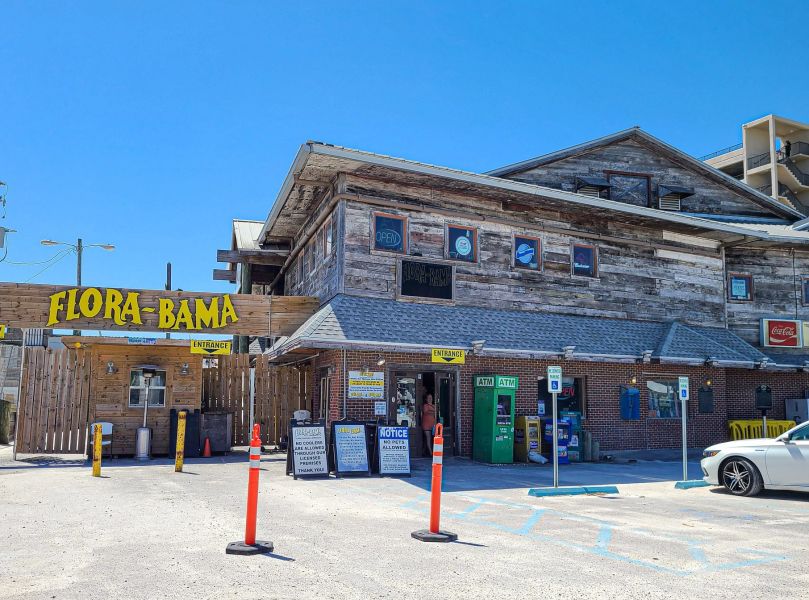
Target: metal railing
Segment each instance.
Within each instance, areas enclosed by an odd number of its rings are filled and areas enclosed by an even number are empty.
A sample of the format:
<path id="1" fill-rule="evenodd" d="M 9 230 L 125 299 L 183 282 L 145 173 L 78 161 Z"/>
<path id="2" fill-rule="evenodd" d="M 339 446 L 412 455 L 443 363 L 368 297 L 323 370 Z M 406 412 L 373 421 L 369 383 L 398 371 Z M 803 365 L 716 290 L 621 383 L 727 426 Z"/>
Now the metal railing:
<path id="1" fill-rule="evenodd" d="M 782 145 L 780 150 L 777 151 L 777 157 L 779 162 L 785 159 L 800 155 L 809 156 L 809 143 L 800 141 L 790 142 L 790 151 L 788 156 L 786 153 L 786 149 L 785 145 Z"/>
<path id="2" fill-rule="evenodd" d="M 779 161 L 786 166 L 786 167 L 799 182 L 804 186 L 809 187 L 809 175 L 800 170 L 791 158 L 785 157 Z"/>
<path id="3" fill-rule="evenodd" d="M 737 144 L 733 145 L 702 156 L 698 157 L 698 160 L 703 161 L 731 152 L 741 149 L 743 146 L 742 142 Z"/>
<path id="4" fill-rule="evenodd" d="M 748 158 L 747 165 L 748 170 L 754 169 L 767 164 L 770 163 L 770 152 L 767 152 Z"/>

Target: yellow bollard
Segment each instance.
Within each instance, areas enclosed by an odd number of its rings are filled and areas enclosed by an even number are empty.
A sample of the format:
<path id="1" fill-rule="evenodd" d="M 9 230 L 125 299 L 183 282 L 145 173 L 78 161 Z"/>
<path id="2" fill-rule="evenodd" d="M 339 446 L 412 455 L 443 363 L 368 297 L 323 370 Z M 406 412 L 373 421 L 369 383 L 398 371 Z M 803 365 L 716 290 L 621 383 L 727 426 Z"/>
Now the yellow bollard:
<path id="1" fill-rule="evenodd" d="M 92 475 L 95 477 L 101 477 L 102 443 L 102 427 L 99 423 L 94 426 L 93 439 L 93 456 Z"/>
<path id="2" fill-rule="evenodd" d="M 183 467 L 184 455 L 185 430 L 186 428 L 186 411 L 180 411 L 178 417 L 176 447 L 175 472 L 182 472 Z"/>

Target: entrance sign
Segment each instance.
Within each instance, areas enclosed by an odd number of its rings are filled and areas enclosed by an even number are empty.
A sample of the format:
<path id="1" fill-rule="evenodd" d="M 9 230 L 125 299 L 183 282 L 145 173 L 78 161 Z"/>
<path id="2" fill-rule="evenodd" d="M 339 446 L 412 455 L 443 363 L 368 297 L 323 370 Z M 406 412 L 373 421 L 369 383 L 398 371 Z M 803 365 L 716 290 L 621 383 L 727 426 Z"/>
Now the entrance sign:
<path id="1" fill-rule="evenodd" d="M 370 475 L 370 464 L 368 456 L 366 424 L 359 422 L 338 421 L 332 423 L 332 436 L 335 455 L 335 470 L 337 475 L 346 474 L 365 474 Z"/>
<path id="2" fill-rule="evenodd" d="M 327 454 L 327 448 L 324 424 L 297 424 L 293 422 L 290 427 L 290 451 L 292 458 L 292 471 L 295 479 L 300 476 L 328 476 L 329 472 Z"/>
<path id="3" fill-rule="evenodd" d="M 407 427 L 389 426 L 380 426 L 377 431 L 379 466 L 379 475 L 410 475 L 410 459 L 409 432 Z"/>
<path id="4" fill-rule="evenodd" d="M 562 368 L 559 366 L 548 366 L 547 371 L 547 375 L 548 393 L 561 393 L 562 389 Z"/>
<path id="5" fill-rule="evenodd" d="M 452 364 L 465 364 L 465 357 L 466 351 L 462 349 L 436 348 L 432 348 L 431 353 L 431 359 L 433 363 Z"/>
<path id="6" fill-rule="evenodd" d="M 384 398 L 384 372 L 356 371 L 349 371 L 348 393 L 348 397 L 354 399 L 369 399 L 380 400 Z"/>
<path id="7" fill-rule="evenodd" d="M 232 342 L 230 341 L 202 340 L 191 340 L 191 344 L 190 349 L 192 354 L 213 355 L 227 355 L 231 354 L 232 346 Z"/>
<path id="8" fill-rule="evenodd" d="M 200 292 L 57 286 L 28 284 L 0 283 L 0 306 L 2 322 L 10 327 L 115 330 L 151 332 L 166 331 L 203 332 L 271 337 L 290 335 L 318 309 L 319 300 L 309 297 L 248 295 L 238 294 L 217 294 Z"/>
<path id="9" fill-rule="evenodd" d="M 803 346 L 801 321 L 797 320 L 775 319 L 762 319 L 761 324 L 761 342 L 763 346 L 770 347 L 799 347 Z"/>

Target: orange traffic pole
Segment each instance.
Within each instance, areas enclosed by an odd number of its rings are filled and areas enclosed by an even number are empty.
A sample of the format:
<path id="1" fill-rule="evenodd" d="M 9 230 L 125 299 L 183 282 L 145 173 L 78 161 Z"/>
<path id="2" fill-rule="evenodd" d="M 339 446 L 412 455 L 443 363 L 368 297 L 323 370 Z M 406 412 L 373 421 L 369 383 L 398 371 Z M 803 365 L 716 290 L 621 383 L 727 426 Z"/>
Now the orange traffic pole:
<path id="1" fill-rule="evenodd" d="M 438 423 L 435 427 L 435 436 L 433 442 L 432 480 L 431 485 L 430 520 L 429 530 L 421 530 L 412 532 L 411 536 L 419 541 L 432 542 L 450 542 L 458 540 L 457 534 L 440 530 L 440 516 L 443 458 L 443 425 Z"/>
<path id="2" fill-rule="evenodd" d="M 256 541 L 256 530 L 261 452 L 260 427 L 255 423 L 253 430 L 253 436 L 250 444 L 249 457 L 249 472 L 247 505 L 244 541 L 230 543 L 226 548 L 226 553 L 244 555 L 267 553 L 272 552 L 274 548 L 273 543 L 268 541 Z"/>

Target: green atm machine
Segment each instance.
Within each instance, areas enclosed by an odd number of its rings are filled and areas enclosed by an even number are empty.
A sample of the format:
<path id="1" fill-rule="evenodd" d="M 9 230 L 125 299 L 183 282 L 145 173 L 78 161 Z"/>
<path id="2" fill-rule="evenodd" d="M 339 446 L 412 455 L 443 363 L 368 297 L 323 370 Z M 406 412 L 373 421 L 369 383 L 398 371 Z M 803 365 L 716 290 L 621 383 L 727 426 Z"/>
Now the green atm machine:
<path id="1" fill-rule="evenodd" d="M 513 376 L 493 375 L 475 375 L 474 381 L 473 460 L 489 463 L 513 463 L 514 439 L 515 397 L 519 379 Z"/>

